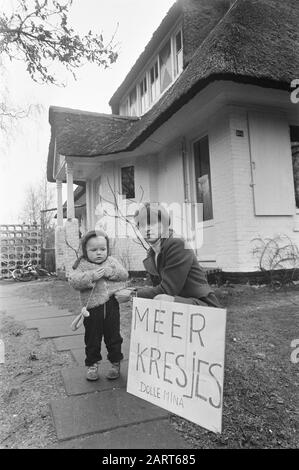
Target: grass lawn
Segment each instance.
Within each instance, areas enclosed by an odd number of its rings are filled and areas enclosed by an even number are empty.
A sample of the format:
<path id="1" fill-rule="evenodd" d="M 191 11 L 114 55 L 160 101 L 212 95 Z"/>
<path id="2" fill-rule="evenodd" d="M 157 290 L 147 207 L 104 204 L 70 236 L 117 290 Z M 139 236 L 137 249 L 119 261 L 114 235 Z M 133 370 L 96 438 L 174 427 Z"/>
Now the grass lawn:
<path id="1" fill-rule="evenodd" d="M 268 287 L 233 286 L 215 289 L 222 303 L 227 309 L 227 325 L 223 420 L 223 434 L 217 435 L 174 415 L 170 418 L 172 423 L 191 443 L 193 448 L 299 448 L 298 423 L 299 411 L 298 402 L 299 364 L 291 363 L 291 341 L 299 337 L 299 287 L 279 292 L 271 292 Z M 81 309 L 78 293 L 69 287 L 66 281 L 52 280 L 47 282 L 32 282 L 18 287 L 18 294 L 30 298 L 42 300 L 77 313 Z M 130 333 L 131 319 L 131 305 L 128 303 L 121 306 L 122 335 L 127 338 Z M 68 354 L 62 353 L 58 362 L 59 353 L 53 352 L 55 360 L 55 372 L 57 367 L 70 365 L 71 360 Z M 58 380 L 55 394 L 61 394 L 61 384 Z M 12 403 L 18 400 L 19 394 L 15 393 L 11 398 Z M 5 333 L 8 337 L 11 333 L 5 329 Z M 54 395 L 50 388 L 51 394 L 49 401 Z M 18 438 L 18 430 L 13 437 Z"/>

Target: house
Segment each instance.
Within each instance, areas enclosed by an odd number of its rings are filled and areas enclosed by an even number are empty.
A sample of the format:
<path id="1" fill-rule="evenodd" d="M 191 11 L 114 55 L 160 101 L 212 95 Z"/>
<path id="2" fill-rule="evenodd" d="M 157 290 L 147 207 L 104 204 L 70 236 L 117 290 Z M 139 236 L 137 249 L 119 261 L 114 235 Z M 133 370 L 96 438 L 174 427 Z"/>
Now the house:
<path id="1" fill-rule="evenodd" d="M 110 100 L 112 114 L 100 114 L 50 106 L 51 138 L 48 159 L 48 181 L 57 183 L 58 205 L 58 225 L 56 233 L 57 265 L 69 270 L 75 253 L 69 244 L 78 245 L 79 223 L 81 232 L 94 228 L 103 216 L 102 205 L 119 193 L 127 197 L 127 201 L 159 201 L 169 204 L 200 204 L 203 209 L 203 244 L 196 252 L 202 266 L 219 268 L 226 272 L 252 272 L 258 268 L 252 253 L 252 240 L 256 237 L 273 237 L 277 234 L 286 234 L 299 247 L 299 105 L 291 99 L 292 81 L 299 77 L 299 37 L 298 26 L 299 6 L 297 0 L 176 0 L 138 59 Z M 144 248 L 122 236 L 122 243 L 115 243 L 115 248 L 127 262 L 131 271 L 143 270 Z M 85 186 L 86 208 L 75 219 L 73 183 Z M 61 188 L 63 182 L 67 183 L 67 219 L 63 225 Z"/>

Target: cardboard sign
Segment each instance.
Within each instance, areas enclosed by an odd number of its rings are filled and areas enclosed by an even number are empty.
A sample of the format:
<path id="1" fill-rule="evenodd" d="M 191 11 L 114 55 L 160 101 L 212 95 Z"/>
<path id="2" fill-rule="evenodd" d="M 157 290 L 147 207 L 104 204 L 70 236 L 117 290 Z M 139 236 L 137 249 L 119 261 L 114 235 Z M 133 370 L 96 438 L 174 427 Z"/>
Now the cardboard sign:
<path id="1" fill-rule="evenodd" d="M 134 298 L 133 306 L 130 351 L 127 388 L 128 392 L 212 431 L 220 433 L 222 428 L 223 389 L 225 341 L 226 310 L 222 309 L 139 298 Z"/>

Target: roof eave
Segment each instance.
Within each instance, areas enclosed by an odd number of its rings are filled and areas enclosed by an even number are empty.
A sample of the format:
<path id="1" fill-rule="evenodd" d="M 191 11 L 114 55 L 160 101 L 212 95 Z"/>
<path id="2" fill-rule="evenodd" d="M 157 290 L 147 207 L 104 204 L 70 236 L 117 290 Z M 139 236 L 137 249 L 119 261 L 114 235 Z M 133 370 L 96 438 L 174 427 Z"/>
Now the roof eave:
<path id="1" fill-rule="evenodd" d="M 114 155 L 119 153 L 133 151 L 139 146 L 164 123 L 169 119 L 196 95 L 210 84 L 216 81 L 229 81 L 237 83 L 249 84 L 259 86 L 264 88 L 281 89 L 279 90 L 291 91 L 290 83 L 283 81 L 278 81 L 264 77 L 263 78 L 248 76 L 236 75 L 229 73 L 215 73 L 199 81 L 185 93 L 176 100 L 163 112 L 143 131 L 129 145 L 110 152 L 92 154 L 87 156 L 92 158 L 101 156 Z M 73 155 L 73 157 L 79 157 L 83 155 Z"/>
<path id="2" fill-rule="evenodd" d="M 146 129 L 133 141 L 131 143 L 127 149 L 122 149 L 117 152 L 134 150 L 138 146 L 174 114 L 187 103 L 197 94 L 205 88 L 211 83 L 217 81 L 229 81 L 238 83 L 255 85 L 266 88 L 278 89 L 291 92 L 291 87 L 289 82 L 273 80 L 266 77 L 262 78 L 242 75 L 236 75 L 229 73 L 216 73 L 200 80 L 184 94 L 182 95 L 176 100 L 163 112 L 158 116 L 156 120 L 152 122 L 150 126 Z"/>
<path id="3" fill-rule="evenodd" d="M 216 81 L 229 81 L 237 83 L 249 84 L 259 86 L 264 88 L 281 89 L 279 90 L 291 91 L 291 87 L 289 82 L 270 79 L 266 77 L 257 77 L 242 75 L 237 75 L 229 73 L 214 73 L 205 78 L 200 80 L 193 85 L 187 92 L 183 94 L 177 99 L 163 112 L 143 131 L 131 142 L 126 146 L 113 151 L 96 153 L 88 155 L 89 158 L 118 154 L 124 152 L 129 152 L 134 150 L 139 146 L 165 122 L 169 119 L 196 95 L 210 84 Z M 52 135 L 49 150 L 47 178 L 49 182 L 55 182 L 53 175 L 54 151 L 54 143 L 51 147 L 52 138 L 54 137 Z M 85 157 L 82 155 L 77 155 L 73 154 L 72 157 Z M 52 146 L 52 155 L 50 152 Z M 75 184 L 80 184 L 79 182 Z"/>

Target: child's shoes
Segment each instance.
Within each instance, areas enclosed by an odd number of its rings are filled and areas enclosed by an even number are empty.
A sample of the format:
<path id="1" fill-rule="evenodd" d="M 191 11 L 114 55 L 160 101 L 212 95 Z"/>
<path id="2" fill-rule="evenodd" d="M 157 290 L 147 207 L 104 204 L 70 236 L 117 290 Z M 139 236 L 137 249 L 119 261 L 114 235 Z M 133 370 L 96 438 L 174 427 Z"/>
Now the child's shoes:
<path id="1" fill-rule="evenodd" d="M 111 363 L 111 367 L 106 376 L 107 379 L 112 380 L 116 379 L 120 377 L 120 362 L 113 362 L 115 363 Z"/>
<path id="2" fill-rule="evenodd" d="M 88 367 L 86 375 L 86 379 L 90 381 L 95 381 L 99 379 L 98 368 L 99 363 L 96 363 L 91 366 Z"/>

